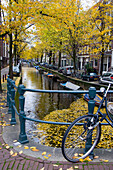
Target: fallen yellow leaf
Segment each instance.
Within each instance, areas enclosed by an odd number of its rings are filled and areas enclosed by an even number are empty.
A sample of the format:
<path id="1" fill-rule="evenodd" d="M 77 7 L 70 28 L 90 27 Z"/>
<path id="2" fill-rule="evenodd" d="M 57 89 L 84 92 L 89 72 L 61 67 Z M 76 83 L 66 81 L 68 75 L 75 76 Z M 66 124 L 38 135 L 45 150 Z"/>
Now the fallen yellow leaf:
<path id="1" fill-rule="evenodd" d="M 19 154 L 22 154 L 23 152 L 24 151 L 20 151 Z"/>
<path id="2" fill-rule="evenodd" d="M 23 147 L 22 146 L 22 145 L 18 145 L 17 148 Z"/>
<path id="3" fill-rule="evenodd" d="M 2 149 L 1 147 L 0 150 Z"/>
<path id="4" fill-rule="evenodd" d="M 42 155 L 46 155 L 46 152 L 43 152 Z"/>
<path id="5" fill-rule="evenodd" d="M 5 146 L 8 146 L 8 144 L 5 144 Z"/>
<path id="6" fill-rule="evenodd" d="M 81 162 L 85 161 L 83 159 L 79 159 L 80 163 Z"/>
<path id="7" fill-rule="evenodd" d="M 76 156 L 71 157 L 74 159 L 75 159 L 79 158 Z"/>
<path id="8" fill-rule="evenodd" d="M 11 155 L 13 155 L 13 151 L 11 149 L 10 154 Z"/>
<path id="9" fill-rule="evenodd" d="M 44 167 L 39 170 L 44 170 L 45 168 Z"/>
<path id="10" fill-rule="evenodd" d="M 9 149 L 10 147 L 11 146 L 6 146 L 6 149 Z"/>
<path id="11" fill-rule="evenodd" d="M 79 156 L 83 156 L 83 154 L 79 154 Z"/>
<path id="12" fill-rule="evenodd" d="M 89 156 L 85 158 L 84 161 L 92 161 Z"/>
<path id="13" fill-rule="evenodd" d="M 6 126 L 5 122 L 2 126 Z"/>
<path id="14" fill-rule="evenodd" d="M 31 149 L 35 149 L 37 148 L 33 146 L 31 147 L 29 148 Z"/>
<path id="15" fill-rule="evenodd" d="M 78 153 L 75 153 L 74 156 L 77 157 L 78 155 Z"/>
<path id="16" fill-rule="evenodd" d="M 55 164 L 54 164 L 53 166 L 59 166 Z"/>
<path id="17" fill-rule="evenodd" d="M 28 146 L 24 146 L 24 149 L 29 149 L 29 147 Z"/>
<path id="18" fill-rule="evenodd" d="M 12 157 L 17 156 L 17 152 L 13 154 Z"/>
<path id="19" fill-rule="evenodd" d="M 109 162 L 109 160 L 104 160 L 104 162 Z"/>
<path id="20" fill-rule="evenodd" d="M 50 154 L 47 156 L 51 157 L 53 155 Z"/>
<path id="21" fill-rule="evenodd" d="M 38 149 L 34 148 L 30 150 L 34 151 L 40 151 Z"/>
<path id="22" fill-rule="evenodd" d="M 16 140 L 13 141 L 14 143 L 18 141 Z"/>
<path id="23" fill-rule="evenodd" d="M 44 156 L 45 159 L 48 159 L 48 157 Z"/>
<path id="24" fill-rule="evenodd" d="M 94 159 L 100 158 L 99 157 L 99 156 L 95 156 Z"/>
<path id="25" fill-rule="evenodd" d="M 71 167 L 66 170 L 73 170 L 73 167 Z"/>

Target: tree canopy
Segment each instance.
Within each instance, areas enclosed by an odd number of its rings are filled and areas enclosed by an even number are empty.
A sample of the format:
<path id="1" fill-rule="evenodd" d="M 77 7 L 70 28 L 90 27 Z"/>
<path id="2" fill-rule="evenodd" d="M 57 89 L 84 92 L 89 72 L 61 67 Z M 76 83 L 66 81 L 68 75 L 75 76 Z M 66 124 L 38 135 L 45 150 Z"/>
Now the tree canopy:
<path id="1" fill-rule="evenodd" d="M 1 5 L 2 18 L 3 16 L 2 22 L 0 26 L 0 35 L 2 38 L 5 34 L 12 35 L 12 47 L 14 47 L 14 56 L 21 55 L 23 56 L 22 51 L 26 49 L 25 47 L 31 43 L 31 40 L 33 40 L 33 46 L 39 51 L 47 51 L 48 53 L 52 50 L 55 54 L 58 51 L 67 54 L 69 58 L 73 59 L 74 67 L 76 66 L 76 60 L 79 52 L 79 48 L 82 47 L 89 46 L 89 53 L 91 53 L 96 59 L 97 55 L 93 55 L 94 54 L 98 54 L 99 57 L 103 59 L 103 55 L 108 46 L 110 47 L 110 43 L 112 39 L 112 35 L 111 33 L 113 29 L 113 25 L 112 24 L 113 18 L 112 14 L 113 4 L 107 0 L 100 1 L 95 5 L 87 10 L 82 9 L 81 0 L 61 0 L 63 1 L 55 0 L 50 1 L 46 0 L 42 1 L 20 0 L 8 0 L 10 1 L 5 3 Z M 42 56 L 42 52 L 40 52 L 40 56 Z"/>

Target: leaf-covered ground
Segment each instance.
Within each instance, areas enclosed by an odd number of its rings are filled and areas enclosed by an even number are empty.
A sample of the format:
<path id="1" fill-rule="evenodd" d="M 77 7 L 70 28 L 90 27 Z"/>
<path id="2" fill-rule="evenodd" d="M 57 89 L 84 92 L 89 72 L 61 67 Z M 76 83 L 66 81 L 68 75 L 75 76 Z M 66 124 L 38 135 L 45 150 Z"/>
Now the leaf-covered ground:
<path id="1" fill-rule="evenodd" d="M 76 101 L 72 103 L 68 109 L 58 110 L 52 112 L 46 116 L 45 116 L 44 120 L 48 121 L 61 122 L 72 122 L 77 118 L 80 116 L 85 115 L 87 114 L 88 110 L 88 105 L 86 101 L 85 102 L 83 98 L 81 98 Z M 44 124 L 39 124 L 38 123 L 37 128 L 40 131 L 37 133 L 37 137 L 40 138 L 40 142 L 45 145 L 50 146 L 57 147 L 61 147 L 61 144 L 64 133 L 66 130 L 68 126 L 62 125 Z M 113 148 L 113 128 L 110 126 L 102 126 L 102 132 L 100 141 L 97 147 L 102 148 Z M 105 113 L 106 113 L 105 108 L 102 108 L 102 112 Z M 97 107 L 95 107 L 94 112 L 98 111 L 97 110 Z"/>

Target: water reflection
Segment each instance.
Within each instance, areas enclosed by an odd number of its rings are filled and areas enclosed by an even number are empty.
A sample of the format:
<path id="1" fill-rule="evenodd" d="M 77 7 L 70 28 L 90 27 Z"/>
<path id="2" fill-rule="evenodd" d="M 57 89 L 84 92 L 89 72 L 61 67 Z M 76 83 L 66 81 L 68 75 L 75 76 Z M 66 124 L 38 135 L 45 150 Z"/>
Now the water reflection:
<path id="1" fill-rule="evenodd" d="M 51 112 L 51 111 L 60 109 L 64 109 L 68 108 L 71 103 L 76 100 L 77 97 L 75 95 L 71 94 L 67 94 L 49 93 L 42 93 L 26 92 L 25 95 L 25 112 L 27 113 L 31 112 L 36 114 L 35 115 L 41 119 Z M 38 71 L 37 70 L 33 68 L 23 67 L 23 84 L 27 87 L 25 88 L 36 89 L 53 90 L 63 90 L 63 89 L 58 82 L 54 81 L 43 74 L 38 73 Z"/>

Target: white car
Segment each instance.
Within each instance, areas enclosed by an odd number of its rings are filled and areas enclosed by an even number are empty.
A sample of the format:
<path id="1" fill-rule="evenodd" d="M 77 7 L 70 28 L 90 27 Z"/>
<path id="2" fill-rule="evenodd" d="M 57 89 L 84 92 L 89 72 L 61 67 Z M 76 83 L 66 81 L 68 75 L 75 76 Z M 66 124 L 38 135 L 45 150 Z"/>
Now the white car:
<path id="1" fill-rule="evenodd" d="M 74 72 L 74 67 L 72 66 L 65 66 L 67 67 L 63 67 L 63 71 L 62 71 L 64 75 L 72 75 Z"/>
<path id="2" fill-rule="evenodd" d="M 13 76 L 19 76 L 20 74 L 20 72 L 19 65 L 15 66 L 13 66 Z"/>
<path id="3" fill-rule="evenodd" d="M 109 81 L 113 82 L 113 73 L 111 72 L 105 72 L 107 73 L 102 73 L 104 74 L 100 77 L 99 82 L 100 83 L 106 84 L 108 82 L 111 82 Z M 106 81 L 107 81 L 107 82 L 106 82 Z"/>

